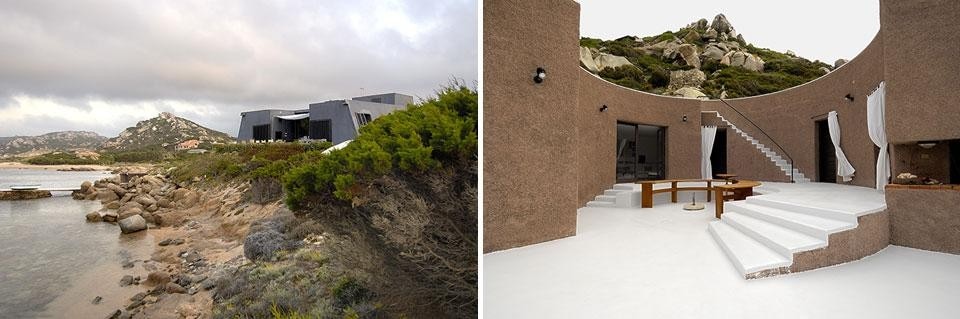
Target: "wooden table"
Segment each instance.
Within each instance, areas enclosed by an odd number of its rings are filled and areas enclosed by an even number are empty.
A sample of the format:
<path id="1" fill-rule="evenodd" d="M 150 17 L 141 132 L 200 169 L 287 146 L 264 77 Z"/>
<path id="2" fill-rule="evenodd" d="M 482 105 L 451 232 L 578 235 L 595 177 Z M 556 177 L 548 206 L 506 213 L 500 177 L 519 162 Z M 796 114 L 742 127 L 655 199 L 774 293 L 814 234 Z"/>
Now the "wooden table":
<path id="1" fill-rule="evenodd" d="M 715 193 L 715 216 L 719 219 L 723 213 L 723 204 L 726 199 L 743 200 L 747 197 L 753 195 L 753 188 L 761 185 L 761 182 L 742 180 L 736 183 L 721 185 L 715 185 L 713 186 Z M 732 193 L 732 195 L 725 197 L 726 192 Z"/>
<path id="2" fill-rule="evenodd" d="M 737 176 L 736 174 L 716 174 L 716 177 L 725 180 L 729 182 L 733 181 Z"/>
<path id="3" fill-rule="evenodd" d="M 712 186 L 714 182 L 720 182 L 723 180 L 709 179 L 672 179 L 668 180 L 647 180 L 635 182 L 641 185 L 641 208 L 653 208 L 653 195 L 657 193 L 670 192 L 671 194 L 671 201 L 674 203 L 678 202 L 678 191 L 707 191 L 707 201 L 711 201 L 711 193 L 714 189 Z M 677 184 L 684 182 L 706 182 L 706 187 L 693 186 L 691 187 L 681 187 Z M 654 190 L 653 185 L 662 183 L 670 183 L 672 187 Z"/>

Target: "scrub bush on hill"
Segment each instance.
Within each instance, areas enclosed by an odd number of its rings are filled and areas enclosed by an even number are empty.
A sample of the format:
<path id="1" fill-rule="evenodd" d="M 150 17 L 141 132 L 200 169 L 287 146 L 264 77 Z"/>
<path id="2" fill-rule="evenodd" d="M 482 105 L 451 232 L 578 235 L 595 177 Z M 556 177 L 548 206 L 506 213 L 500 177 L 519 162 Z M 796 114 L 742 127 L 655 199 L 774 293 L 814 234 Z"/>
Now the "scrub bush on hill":
<path id="1" fill-rule="evenodd" d="M 360 129 L 358 137 L 344 149 L 334 151 L 317 162 L 291 167 L 290 172 L 284 175 L 283 181 L 289 207 L 297 208 L 302 200 L 310 195 L 331 192 L 340 200 L 351 200 L 357 191 L 353 188 L 359 179 L 378 177 L 394 170 L 420 172 L 441 167 L 444 162 L 476 156 L 477 144 L 477 121 L 478 117 L 477 94 L 465 86 L 444 88 L 437 97 L 426 101 L 419 105 L 411 105 L 405 110 L 397 111 L 380 117 Z"/>

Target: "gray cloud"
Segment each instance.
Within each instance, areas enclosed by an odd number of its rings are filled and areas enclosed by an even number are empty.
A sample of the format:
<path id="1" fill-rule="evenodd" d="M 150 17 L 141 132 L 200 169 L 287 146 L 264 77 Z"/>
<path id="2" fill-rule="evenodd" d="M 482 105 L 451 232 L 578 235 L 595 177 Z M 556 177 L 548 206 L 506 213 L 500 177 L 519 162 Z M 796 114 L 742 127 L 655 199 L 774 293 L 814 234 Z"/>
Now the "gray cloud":
<path id="1" fill-rule="evenodd" d="M 168 111 L 231 134 L 236 134 L 240 111 L 266 107 L 305 107 L 309 102 L 394 91 L 425 97 L 454 76 L 472 84 L 478 79 L 477 52 L 477 1 L 387 1 L 365 0 L 343 1 L 110 1 L 90 0 L 58 1 L 40 0 L 0 2 L 0 73 L 0 121 L 18 123 L 14 125 L 0 125 L 0 135 L 33 134 L 65 129 L 88 129 L 110 136 L 157 111 Z M 53 114 L 37 114 L 42 110 L 58 110 L 61 114 L 75 114 L 70 118 Z M 111 119 L 103 109 L 115 108 L 120 115 Z"/>

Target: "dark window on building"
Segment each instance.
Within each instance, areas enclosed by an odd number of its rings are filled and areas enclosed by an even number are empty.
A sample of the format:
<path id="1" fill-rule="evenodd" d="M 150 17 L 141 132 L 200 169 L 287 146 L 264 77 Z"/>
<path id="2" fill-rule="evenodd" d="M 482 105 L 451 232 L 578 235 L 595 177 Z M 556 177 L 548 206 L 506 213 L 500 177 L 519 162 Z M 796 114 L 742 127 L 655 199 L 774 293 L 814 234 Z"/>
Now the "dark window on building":
<path id="1" fill-rule="evenodd" d="M 320 139 L 324 139 L 332 142 L 332 127 L 331 120 L 319 120 L 315 121 L 310 121 L 309 129 L 310 133 L 309 134 L 311 139 L 319 140 Z"/>
<path id="2" fill-rule="evenodd" d="M 367 124 L 371 121 L 372 121 L 372 115 L 368 113 L 355 113 L 355 114 L 357 121 L 358 127 L 361 127 Z"/>
<path id="3" fill-rule="evenodd" d="M 372 97 L 371 102 L 378 103 L 382 103 L 382 98 L 378 97 L 377 98 L 373 98 Z"/>
<path id="4" fill-rule="evenodd" d="M 257 140 L 260 141 L 265 140 L 269 140 L 270 138 L 270 126 L 268 125 L 255 125 L 257 126 L 253 126 L 253 140 Z"/>

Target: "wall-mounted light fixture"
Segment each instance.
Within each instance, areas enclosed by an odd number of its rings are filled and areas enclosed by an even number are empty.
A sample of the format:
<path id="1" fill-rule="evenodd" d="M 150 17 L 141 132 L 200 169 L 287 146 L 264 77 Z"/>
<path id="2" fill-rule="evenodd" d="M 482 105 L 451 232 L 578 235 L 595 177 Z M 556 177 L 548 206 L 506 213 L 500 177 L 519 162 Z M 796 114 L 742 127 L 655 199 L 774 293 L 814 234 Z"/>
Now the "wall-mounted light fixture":
<path id="1" fill-rule="evenodd" d="M 921 142 L 917 142 L 917 145 L 925 149 L 930 149 L 936 146 L 937 145 L 937 141 L 919 141 Z"/>
<path id="2" fill-rule="evenodd" d="M 607 105 L 602 105 L 599 109 L 600 112 L 604 112 L 607 111 L 608 107 Z"/>
<path id="3" fill-rule="evenodd" d="M 688 119 L 687 115 L 683 115 L 682 120 L 683 122 L 687 122 L 688 120 Z"/>
<path id="4" fill-rule="evenodd" d="M 845 95 L 844 99 L 848 101 L 848 102 L 852 102 L 854 101 L 854 97 L 850 94 L 849 93 Z"/>
<path id="5" fill-rule="evenodd" d="M 534 76 L 533 79 L 535 83 L 542 83 L 544 80 L 546 76 L 546 72 L 544 68 L 540 67 L 538 67 Z"/>

